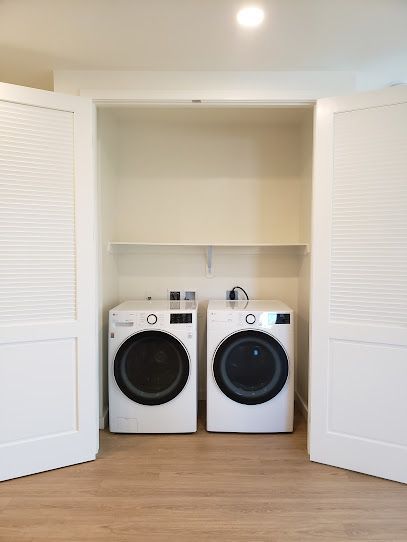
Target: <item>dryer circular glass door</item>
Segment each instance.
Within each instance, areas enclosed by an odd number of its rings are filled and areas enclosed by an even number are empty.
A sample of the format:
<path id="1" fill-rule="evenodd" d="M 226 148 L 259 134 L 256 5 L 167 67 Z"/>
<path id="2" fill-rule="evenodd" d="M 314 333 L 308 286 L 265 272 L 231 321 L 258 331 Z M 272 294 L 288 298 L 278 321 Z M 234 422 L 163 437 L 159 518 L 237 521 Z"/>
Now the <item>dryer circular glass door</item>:
<path id="1" fill-rule="evenodd" d="M 224 340 L 219 346 L 214 356 L 213 367 L 214 378 L 222 392 L 228 397 L 238 403 L 250 405 L 264 403 L 276 396 L 283 388 L 287 379 L 289 370 L 289 362 L 285 350 L 277 340 L 268 334 L 253 330 L 248 330 L 235 333 Z"/>
<path id="2" fill-rule="evenodd" d="M 158 405 L 166 403 L 172 400 L 182 391 L 186 384 L 189 376 L 189 356 L 183 344 L 173 336 L 167 333 L 158 331 L 143 331 L 128 338 L 120 347 L 114 359 L 114 376 L 119 387 L 126 396 L 135 402 L 146 405 Z"/>

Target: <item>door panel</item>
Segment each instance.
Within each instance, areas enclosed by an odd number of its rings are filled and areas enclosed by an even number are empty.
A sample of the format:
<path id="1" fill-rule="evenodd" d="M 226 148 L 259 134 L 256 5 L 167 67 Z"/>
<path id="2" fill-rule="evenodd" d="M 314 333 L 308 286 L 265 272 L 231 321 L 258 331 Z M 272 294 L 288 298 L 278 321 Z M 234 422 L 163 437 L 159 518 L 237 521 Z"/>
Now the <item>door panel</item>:
<path id="1" fill-rule="evenodd" d="M 407 382 L 407 347 L 402 348 L 398 346 L 333 339 L 330 343 L 329 381 L 330 387 L 328 391 L 328 431 L 333 434 L 360 438 L 380 442 L 397 444 L 407 446 L 407 433 L 399 429 L 401 419 L 395 414 L 405 395 L 405 382 Z M 394 375 L 399 375 L 400 379 L 395 380 Z"/>
<path id="2" fill-rule="evenodd" d="M 77 384 L 76 339 L 61 339 L 0 345 L 0 382 L 7 382 L 0 397 L 0 410 L 10 416 L 4 416 L 0 436 L 0 443 L 8 444 L 77 431 Z"/>
<path id="3" fill-rule="evenodd" d="M 263 332 L 255 330 L 248 330 L 235 333 L 226 338 L 219 346 L 215 354 L 213 364 L 213 373 L 218 386 L 225 395 L 234 401 L 243 404 L 250 405 L 261 404 L 271 400 L 282 390 L 288 378 L 289 362 L 285 350 L 275 338 Z"/>
<path id="4" fill-rule="evenodd" d="M 93 105 L 86 99 L 8 85 L 0 85 L 0 384 L 0 478 L 5 479 L 94 459 L 98 448 L 97 415 L 96 299 L 95 196 L 92 149 Z"/>
<path id="5" fill-rule="evenodd" d="M 311 314 L 312 318 L 310 392 L 310 455 L 313 460 L 391 479 L 407 482 L 407 426 L 401 421 L 407 416 L 407 396 L 403 390 L 407 375 L 407 88 L 400 87 L 353 97 L 321 100 L 317 105 L 314 166 L 312 291 Z"/>
<path id="6" fill-rule="evenodd" d="M 114 373 L 116 382 L 123 393 L 131 400 L 144 405 L 159 405 L 169 402 L 180 394 L 188 381 L 190 370 L 190 360 L 185 346 L 176 338 L 168 333 L 160 331 L 142 331 L 128 338 L 119 348 L 114 360 Z"/>

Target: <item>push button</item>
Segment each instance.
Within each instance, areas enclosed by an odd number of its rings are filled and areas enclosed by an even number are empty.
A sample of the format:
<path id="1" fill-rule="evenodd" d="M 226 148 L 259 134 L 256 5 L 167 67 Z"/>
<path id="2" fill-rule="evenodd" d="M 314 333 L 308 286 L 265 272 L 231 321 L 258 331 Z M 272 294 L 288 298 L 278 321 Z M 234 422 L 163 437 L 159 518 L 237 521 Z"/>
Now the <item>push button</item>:
<path id="1" fill-rule="evenodd" d="M 255 315 L 251 314 L 247 314 L 249 315 L 246 315 L 246 323 L 250 324 L 254 324 L 256 320 L 256 319 Z"/>
<path id="2" fill-rule="evenodd" d="M 156 323 L 157 321 L 157 316 L 154 314 L 149 314 L 147 317 L 147 322 L 152 325 Z"/>

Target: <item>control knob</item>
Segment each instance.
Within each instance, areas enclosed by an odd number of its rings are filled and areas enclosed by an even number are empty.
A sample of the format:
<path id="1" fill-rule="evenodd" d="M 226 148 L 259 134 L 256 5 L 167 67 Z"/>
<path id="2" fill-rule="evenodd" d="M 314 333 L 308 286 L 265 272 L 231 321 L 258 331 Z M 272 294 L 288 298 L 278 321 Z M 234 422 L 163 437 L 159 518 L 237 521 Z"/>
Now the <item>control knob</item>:
<path id="1" fill-rule="evenodd" d="M 256 320 L 256 318 L 254 314 L 247 314 L 246 317 L 246 322 L 249 324 L 254 324 Z"/>
<path id="2" fill-rule="evenodd" d="M 157 321 L 157 316 L 154 314 L 149 314 L 147 317 L 147 322 L 152 325 L 156 323 Z"/>

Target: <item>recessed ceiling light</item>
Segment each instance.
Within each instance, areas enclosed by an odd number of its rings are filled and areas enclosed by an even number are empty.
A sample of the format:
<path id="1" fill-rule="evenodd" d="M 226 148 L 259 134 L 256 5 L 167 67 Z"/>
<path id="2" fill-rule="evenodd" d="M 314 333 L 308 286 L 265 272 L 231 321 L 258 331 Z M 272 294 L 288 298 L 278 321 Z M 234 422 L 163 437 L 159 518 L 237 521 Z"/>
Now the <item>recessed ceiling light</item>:
<path id="1" fill-rule="evenodd" d="M 264 10 L 256 6 L 249 6 L 241 9 L 237 14 L 237 19 L 238 23 L 242 26 L 249 27 L 256 27 L 260 25 L 263 21 L 265 16 Z"/>

